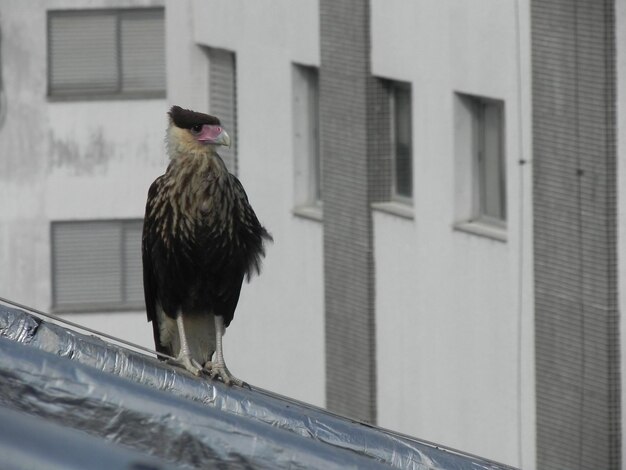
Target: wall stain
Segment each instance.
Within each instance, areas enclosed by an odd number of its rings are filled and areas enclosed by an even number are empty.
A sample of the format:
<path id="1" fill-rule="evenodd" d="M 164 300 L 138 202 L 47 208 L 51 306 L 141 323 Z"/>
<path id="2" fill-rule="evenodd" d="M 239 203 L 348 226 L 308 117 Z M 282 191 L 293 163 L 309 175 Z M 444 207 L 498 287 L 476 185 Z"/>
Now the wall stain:
<path id="1" fill-rule="evenodd" d="M 31 181 L 45 170 L 45 141 L 41 137 L 45 135 L 44 120 L 40 118 L 42 111 L 42 98 L 45 88 L 45 56 L 42 52 L 43 39 L 37 35 L 29 34 L 30 30 L 20 16 L 15 13 L 15 9 L 10 7 L 0 15 L 0 25 L 2 29 L 1 57 L 2 65 L 2 95 L 0 99 L 2 108 L 1 112 L 4 116 L 0 137 L 0 181 Z M 29 2 L 20 2 L 20 6 L 29 4 Z"/>
<path id="2" fill-rule="evenodd" d="M 102 129 L 98 128 L 91 133 L 87 143 L 84 147 L 80 145 L 74 140 L 58 138 L 50 131 L 50 153 L 51 157 L 50 162 L 52 169 L 61 168 L 68 169 L 73 175 L 84 175 L 103 174 L 107 167 L 107 163 L 114 157 L 114 145 L 107 141 L 103 134 Z"/>

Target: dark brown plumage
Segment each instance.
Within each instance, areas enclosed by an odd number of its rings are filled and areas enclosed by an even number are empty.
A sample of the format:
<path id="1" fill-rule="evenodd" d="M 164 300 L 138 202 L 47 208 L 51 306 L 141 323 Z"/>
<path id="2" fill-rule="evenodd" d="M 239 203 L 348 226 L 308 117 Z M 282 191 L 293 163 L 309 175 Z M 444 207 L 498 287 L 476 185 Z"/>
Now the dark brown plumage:
<path id="1" fill-rule="evenodd" d="M 228 172 L 224 163 L 215 150 L 218 145 L 229 145 L 230 139 L 216 117 L 173 106 L 170 111 L 167 144 L 170 163 L 165 174 L 156 179 L 149 189 L 142 240 L 144 287 L 148 320 L 152 321 L 156 350 L 176 357 L 176 361 L 196 375 L 204 368 L 213 376 L 219 376 L 226 382 L 242 383 L 230 375 L 224 361 L 221 341 L 224 330 L 232 321 L 244 277 L 259 271 L 264 251 L 264 242 L 272 238 L 258 220 L 238 179 Z"/>
<path id="2" fill-rule="evenodd" d="M 221 124 L 218 118 L 214 116 L 185 109 L 178 106 L 173 106 L 168 114 L 176 127 L 187 129 L 197 125 L 209 124 L 210 125 L 219 125 Z"/>

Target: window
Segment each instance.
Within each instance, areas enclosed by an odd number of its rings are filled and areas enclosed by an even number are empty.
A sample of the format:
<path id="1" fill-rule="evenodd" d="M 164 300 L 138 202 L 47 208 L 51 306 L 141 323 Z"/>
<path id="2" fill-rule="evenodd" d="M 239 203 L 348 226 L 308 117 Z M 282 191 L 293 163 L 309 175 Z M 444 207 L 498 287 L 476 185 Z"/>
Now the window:
<path id="1" fill-rule="evenodd" d="M 148 98 L 165 97 L 165 55 L 164 8 L 151 9 L 54 11 L 48 11 L 48 94 L 52 97 L 78 98 L 99 97 L 135 97 Z"/>
<path id="2" fill-rule="evenodd" d="M 391 81 L 390 86 L 390 96 L 391 102 L 390 106 L 391 126 L 392 162 L 392 174 L 391 195 L 393 200 L 411 204 L 413 194 L 412 159 L 412 106 L 411 85 L 407 83 Z"/>
<path id="3" fill-rule="evenodd" d="M 477 222 L 499 228 L 505 228 L 507 215 L 506 210 L 506 162 L 504 148 L 504 102 L 500 100 L 456 94 L 456 136 L 455 141 L 457 189 L 457 217 L 460 221 Z"/>
<path id="4" fill-rule="evenodd" d="M 220 119 L 222 124 L 231 137 L 231 148 L 221 147 L 219 153 L 231 173 L 237 174 L 237 132 L 237 97 L 236 74 L 236 60 L 235 53 L 220 49 L 211 48 L 208 52 L 209 58 L 209 112 Z"/>
<path id="5" fill-rule="evenodd" d="M 368 137 L 368 147 L 372 157 L 373 176 L 371 192 L 372 209 L 395 215 L 410 220 L 414 220 L 413 199 L 413 148 L 412 83 L 379 78 L 378 77 L 373 83 L 374 87 L 368 105 L 372 111 L 367 127 Z"/>
<path id="6" fill-rule="evenodd" d="M 318 71 L 316 67 L 305 66 L 294 64 L 292 72 L 293 86 L 293 114 L 294 172 L 296 213 L 300 213 L 312 210 L 319 212 L 321 208 L 321 163 L 319 145 L 319 110 L 318 87 Z"/>
<path id="7" fill-rule="evenodd" d="M 142 277 L 141 248 L 142 220 L 109 220 L 111 221 L 53 222 L 51 226 L 51 235 L 53 307 L 55 311 L 96 311 L 144 309 L 144 303 Z"/>

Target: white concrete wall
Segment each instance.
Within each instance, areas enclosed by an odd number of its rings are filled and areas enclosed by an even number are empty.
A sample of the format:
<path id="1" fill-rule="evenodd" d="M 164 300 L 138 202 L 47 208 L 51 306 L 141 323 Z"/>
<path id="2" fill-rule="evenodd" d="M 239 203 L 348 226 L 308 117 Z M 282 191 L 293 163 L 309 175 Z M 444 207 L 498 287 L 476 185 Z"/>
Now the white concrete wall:
<path id="1" fill-rule="evenodd" d="M 504 0 L 465 2 L 452 0 L 372 0 L 372 66 L 374 75 L 411 82 L 413 91 L 414 180 L 414 221 L 381 212 L 374 214 L 376 279 L 378 398 L 379 425 L 524 468 L 534 467 L 534 397 L 532 324 L 532 264 L 531 165 L 520 166 L 517 161 L 531 158 L 530 124 L 529 7 L 526 1 Z M 505 242 L 455 230 L 454 93 L 459 92 L 504 100 L 507 171 L 507 225 Z"/>
<path id="2" fill-rule="evenodd" d="M 147 190 L 151 181 L 162 171 L 166 161 L 164 145 L 166 103 L 164 99 L 134 100 L 49 101 L 46 95 L 46 13 L 47 9 L 153 6 L 164 5 L 161 0 L 69 0 L 33 1 L 5 0 L 0 11 L 0 26 L 2 30 L 2 71 L 6 96 L 7 114 L 0 131 L 0 260 L 0 295 L 48 312 L 51 308 L 50 249 L 50 222 L 56 220 L 143 218 Z M 145 312 L 129 312 L 124 314 L 96 313 L 85 315 L 68 315 L 69 319 L 118 335 L 128 340 L 152 347 L 151 328 L 145 321 Z"/>
<path id="3" fill-rule="evenodd" d="M 292 216 L 294 204 L 291 84 L 291 62 L 319 65 L 318 2 L 313 0 L 295 2 L 288 0 L 259 0 L 254 2 L 239 0 L 185 1 L 173 0 L 167 3 L 168 55 L 168 99 L 170 103 L 203 111 L 208 110 L 208 61 L 202 47 L 218 47 L 236 52 L 238 117 L 238 159 L 239 177 L 260 220 L 274 236 L 275 242 L 269 247 L 261 275 L 244 285 L 234 320 L 227 332 L 224 346 L 227 363 L 234 373 L 253 384 L 314 404 L 323 405 L 325 400 L 324 318 L 321 223 Z"/>

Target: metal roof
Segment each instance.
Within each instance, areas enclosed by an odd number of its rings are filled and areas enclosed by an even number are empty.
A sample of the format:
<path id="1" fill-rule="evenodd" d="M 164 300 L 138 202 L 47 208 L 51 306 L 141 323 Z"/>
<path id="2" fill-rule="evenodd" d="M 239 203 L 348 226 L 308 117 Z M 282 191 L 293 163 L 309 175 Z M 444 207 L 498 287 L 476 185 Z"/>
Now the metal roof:
<path id="1" fill-rule="evenodd" d="M 372 468 L 392 467 L 421 470 L 466 469 L 504 470 L 513 468 L 338 416 L 325 410 L 256 388 L 229 387 L 219 382 L 195 377 L 182 370 L 147 356 L 41 319 L 30 312 L 0 304 L 0 421 L 12 423 L 0 432 L 0 453 L 11 450 L 15 461 L 30 458 L 49 459 L 49 468 L 81 468 L 81 458 L 91 458 L 109 468 L 203 468 L 217 466 L 232 468 Z M 18 430 L 22 437 L 16 440 L 9 428 Z M 53 463 L 66 453 L 68 459 L 57 465 Z"/>

